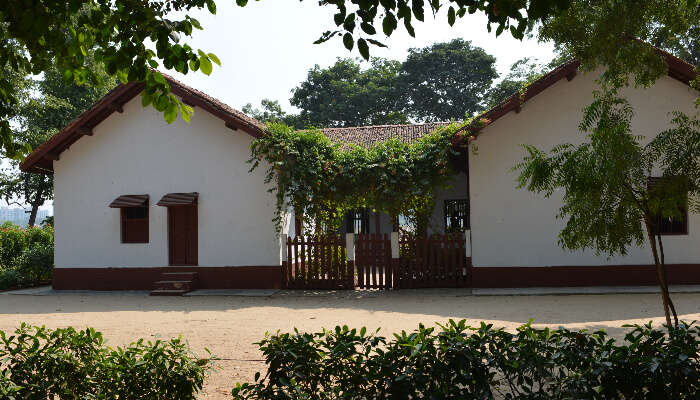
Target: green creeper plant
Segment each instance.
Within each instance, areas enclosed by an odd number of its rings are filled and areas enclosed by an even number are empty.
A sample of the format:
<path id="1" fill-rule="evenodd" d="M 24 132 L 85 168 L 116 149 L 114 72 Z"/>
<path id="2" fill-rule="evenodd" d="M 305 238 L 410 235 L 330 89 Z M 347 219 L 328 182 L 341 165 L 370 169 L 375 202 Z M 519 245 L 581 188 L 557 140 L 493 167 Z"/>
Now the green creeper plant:
<path id="1" fill-rule="evenodd" d="M 365 207 L 394 216 L 403 215 L 415 221 L 423 220 L 433 207 L 433 195 L 436 188 L 447 187 L 449 178 L 455 173 L 450 160 L 456 153 L 452 145 L 452 139 L 461 125 L 455 123 L 439 128 L 414 142 L 405 143 L 397 138 L 378 143 L 368 148 L 347 144 L 334 144 L 318 129 L 297 131 L 283 124 L 272 123 L 267 126 L 268 133 L 251 144 L 251 172 L 262 165 L 266 168 L 266 183 L 274 183 L 269 191 L 276 194 L 277 203 L 274 220 L 278 233 L 282 230 L 285 214 L 291 208 L 304 218 L 305 226 L 322 226 L 329 231 L 338 228 L 346 211 Z"/>
<path id="2" fill-rule="evenodd" d="M 586 110 L 579 128 L 587 137 L 581 145 L 564 144 L 555 146 L 548 153 L 530 145 L 524 145 L 528 155 L 514 169 L 519 171 L 518 187 L 549 196 L 562 189 L 563 203 L 557 216 L 566 220 L 566 225 L 559 235 L 559 244 L 567 250 L 593 249 L 597 254 L 626 255 L 630 246 L 643 246 L 646 240 L 651 251 L 658 278 L 667 325 L 671 327 L 671 313 L 677 326 L 678 318 L 668 290 L 662 238 L 658 233 L 656 216 L 660 214 L 665 218 L 682 217 L 679 204 L 698 211 L 697 197 L 700 193 L 700 156 L 700 120 L 675 112 L 669 130 L 661 132 L 647 144 L 643 144 L 640 137 L 633 134 L 631 123 L 634 111 L 627 101 L 617 96 L 614 90 L 597 92 L 596 99 Z M 663 178 L 657 185 L 649 185 L 649 179 L 654 171 Z"/>

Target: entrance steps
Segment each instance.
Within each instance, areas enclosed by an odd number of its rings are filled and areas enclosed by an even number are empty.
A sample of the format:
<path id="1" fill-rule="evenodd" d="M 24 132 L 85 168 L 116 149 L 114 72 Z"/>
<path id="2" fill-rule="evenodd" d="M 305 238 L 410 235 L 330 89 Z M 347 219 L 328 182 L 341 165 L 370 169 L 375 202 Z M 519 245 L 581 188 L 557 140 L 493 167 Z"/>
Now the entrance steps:
<path id="1" fill-rule="evenodd" d="M 197 272 L 165 272 L 161 274 L 160 280 L 153 283 L 153 289 L 150 294 L 152 296 L 181 296 L 194 290 L 197 280 Z"/>

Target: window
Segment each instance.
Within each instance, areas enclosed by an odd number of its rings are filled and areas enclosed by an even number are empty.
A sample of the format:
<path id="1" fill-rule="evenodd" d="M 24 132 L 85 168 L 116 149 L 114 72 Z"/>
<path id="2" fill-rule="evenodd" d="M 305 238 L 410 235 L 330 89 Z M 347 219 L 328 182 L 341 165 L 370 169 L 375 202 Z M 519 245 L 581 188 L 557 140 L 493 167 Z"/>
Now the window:
<path id="1" fill-rule="evenodd" d="M 445 217 L 445 233 L 458 232 L 463 232 L 468 229 L 470 229 L 469 210 L 469 204 L 467 199 L 458 199 L 456 200 L 445 200 L 445 209 L 444 213 Z"/>
<path id="2" fill-rule="evenodd" d="M 679 214 L 678 216 L 665 217 L 660 214 L 653 216 L 652 220 L 654 232 L 655 235 L 688 235 L 688 230 L 687 193 L 685 199 L 678 204 Z M 657 187 L 663 190 L 663 181 L 668 178 L 650 177 L 648 181 L 648 189 L 651 194 L 655 189 Z M 663 196 L 663 192 L 659 195 Z"/>
<path id="3" fill-rule="evenodd" d="M 133 207 L 121 208 L 121 239 L 122 243 L 148 243 L 149 239 L 149 231 L 148 208 L 147 206 L 143 206 L 139 207 Z"/>
<path id="4" fill-rule="evenodd" d="M 369 210 L 362 208 L 364 209 L 360 209 L 352 211 L 346 216 L 347 225 L 346 229 L 346 233 L 363 233 L 361 234 L 369 233 Z"/>

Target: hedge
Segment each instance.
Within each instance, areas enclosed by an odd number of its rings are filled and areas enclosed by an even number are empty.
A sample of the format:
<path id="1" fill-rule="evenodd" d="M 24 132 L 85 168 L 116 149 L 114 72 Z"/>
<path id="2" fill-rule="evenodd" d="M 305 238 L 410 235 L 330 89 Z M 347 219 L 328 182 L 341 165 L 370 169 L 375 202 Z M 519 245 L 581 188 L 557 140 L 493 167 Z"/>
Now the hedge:
<path id="1" fill-rule="evenodd" d="M 54 237 L 52 228 L 49 224 L 41 227 L 22 228 L 11 223 L 5 223 L 0 226 L 0 290 L 16 287 L 34 285 L 50 280 L 54 263 L 53 256 Z"/>
<path id="2" fill-rule="evenodd" d="M 484 324 L 477 328 L 467 326 L 465 321 L 451 321 L 437 330 L 420 325 L 413 333 L 400 332 L 389 339 L 345 326 L 317 333 L 279 333 L 267 336 L 258 344 L 267 364 L 267 371 L 264 375 L 256 374 L 254 383 L 238 383 L 232 392 L 234 399 L 472 399 L 697 399 L 700 392 L 700 327 L 685 323 L 668 330 L 655 329 L 650 325 L 634 325 L 623 342 L 617 342 L 604 332 L 538 329 L 526 324 L 513 333 Z"/>
<path id="3" fill-rule="evenodd" d="M 126 347 L 112 348 L 105 346 L 102 334 L 92 329 L 78 331 L 72 328 L 51 330 L 44 327 L 33 327 L 23 323 L 11 336 L 0 330 L 0 398 L 9 400 L 30 399 L 143 399 L 148 400 L 195 399 L 210 368 L 210 359 L 198 359 L 181 339 L 147 341 L 139 340 Z"/>

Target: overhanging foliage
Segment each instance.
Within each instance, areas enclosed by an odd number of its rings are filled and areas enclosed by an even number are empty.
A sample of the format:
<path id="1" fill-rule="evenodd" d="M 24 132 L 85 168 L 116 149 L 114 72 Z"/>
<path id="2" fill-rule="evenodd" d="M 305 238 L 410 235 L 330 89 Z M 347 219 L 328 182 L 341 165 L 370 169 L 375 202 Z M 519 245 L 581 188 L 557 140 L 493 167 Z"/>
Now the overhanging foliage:
<path id="1" fill-rule="evenodd" d="M 459 154 L 453 149 L 452 138 L 461 125 L 456 123 L 444 126 L 411 143 L 405 143 L 396 138 L 381 142 L 369 148 L 352 145 L 333 144 L 319 129 L 297 131 L 283 124 L 273 123 L 267 126 L 268 134 L 254 141 L 251 146 L 251 172 L 265 162 L 268 166 L 266 173 L 266 183 L 277 182 L 270 190 L 276 194 L 277 206 L 274 220 L 278 234 L 282 230 L 284 216 L 291 206 L 298 215 L 303 213 L 304 222 L 328 229 L 338 228 L 346 212 L 352 209 L 365 207 L 394 216 L 403 215 L 420 227 L 425 225 L 428 215 L 433 207 L 433 194 L 437 188 L 447 188 L 449 178 L 456 173 L 449 159 Z"/>

